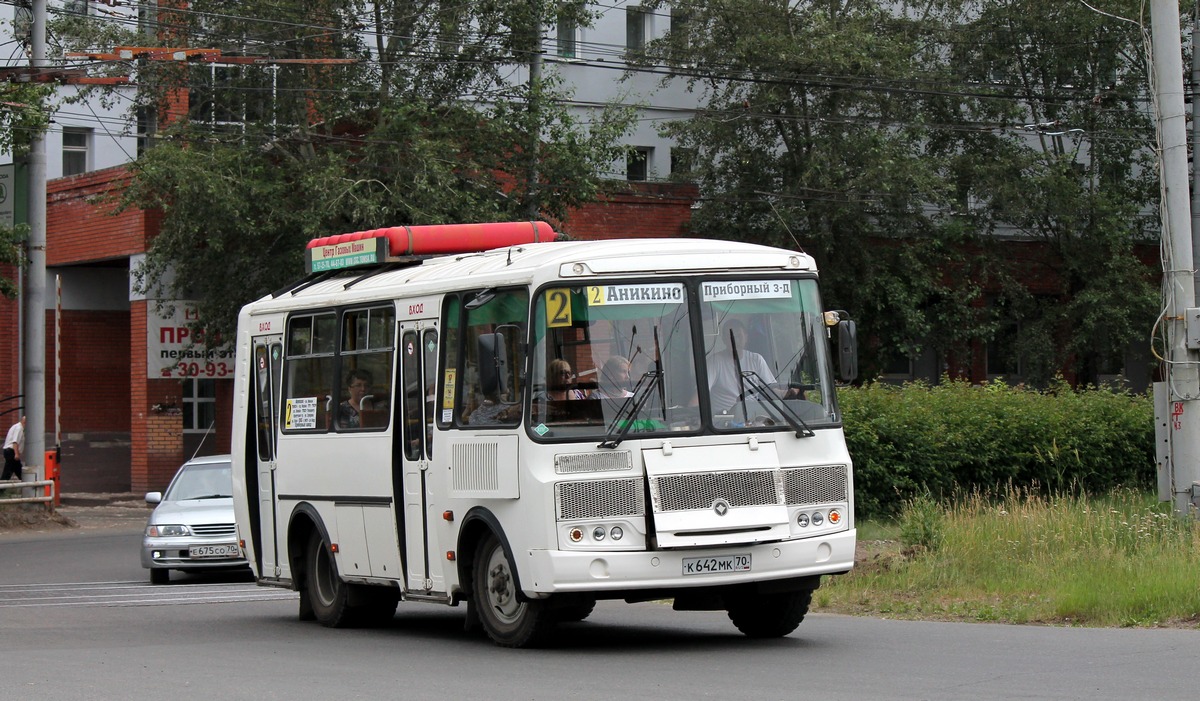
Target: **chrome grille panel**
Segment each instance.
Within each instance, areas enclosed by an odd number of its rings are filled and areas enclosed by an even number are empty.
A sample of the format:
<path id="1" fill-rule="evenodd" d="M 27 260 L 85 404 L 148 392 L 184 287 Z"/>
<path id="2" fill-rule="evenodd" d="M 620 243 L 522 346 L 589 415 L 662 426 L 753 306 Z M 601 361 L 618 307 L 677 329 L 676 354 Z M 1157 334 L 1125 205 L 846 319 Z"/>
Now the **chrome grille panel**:
<path id="1" fill-rule="evenodd" d="M 554 460 L 555 472 L 559 474 L 581 473 L 605 471 L 627 471 L 632 469 L 632 454 L 628 451 L 615 452 L 609 451 L 601 453 L 589 453 L 556 455 Z"/>
<path id="2" fill-rule="evenodd" d="M 560 482 L 555 485 L 556 510 L 559 520 L 573 520 L 605 518 L 620 516 L 642 516 L 646 510 L 641 478 Z"/>
<path id="3" fill-rule="evenodd" d="M 774 505 L 782 503 L 775 482 L 776 470 L 754 470 L 666 475 L 652 480 L 652 491 L 655 496 L 655 504 L 658 511 L 680 511 L 710 508 L 717 499 L 724 499 L 732 507 Z"/>
<path id="4" fill-rule="evenodd" d="M 820 466 L 822 467 L 790 469 L 784 470 L 786 504 L 797 505 L 848 501 L 848 476 L 845 466 Z"/>
<path id="5" fill-rule="evenodd" d="M 724 500 L 732 507 L 814 504 L 848 502 L 848 472 L 844 464 L 809 468 L 794 468 L 778 470 L 749 470 L 665 475 L 652 479 L 650 485 L 655 512 L 667 512 L 710 509 L 718 499 Z"/>
<path id="6" fill-rule="evenodd" d="M 196 525 L 190 526 L 191 531 L 196 535 L 203 536 L 215 536 L 234 535 L 236 531 L 235 524 L 231 523 L 224 523 L 220 524 L 212 524 Z"/>

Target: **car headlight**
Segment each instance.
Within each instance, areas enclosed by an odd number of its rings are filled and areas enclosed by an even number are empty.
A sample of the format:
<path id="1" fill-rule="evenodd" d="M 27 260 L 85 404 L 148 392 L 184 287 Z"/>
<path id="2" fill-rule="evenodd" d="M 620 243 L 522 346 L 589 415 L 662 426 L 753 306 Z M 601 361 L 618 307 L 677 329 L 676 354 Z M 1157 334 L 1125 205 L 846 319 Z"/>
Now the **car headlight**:
<path id="1" fill-rule="evenodd" d="M 151 525 L 147 527 L 145 532 L 148 537 L 170 537 L 187 536 L 191 535 L 190 529 L 184 525 L 178 525 L 170 524 L 168 525 Z"/>

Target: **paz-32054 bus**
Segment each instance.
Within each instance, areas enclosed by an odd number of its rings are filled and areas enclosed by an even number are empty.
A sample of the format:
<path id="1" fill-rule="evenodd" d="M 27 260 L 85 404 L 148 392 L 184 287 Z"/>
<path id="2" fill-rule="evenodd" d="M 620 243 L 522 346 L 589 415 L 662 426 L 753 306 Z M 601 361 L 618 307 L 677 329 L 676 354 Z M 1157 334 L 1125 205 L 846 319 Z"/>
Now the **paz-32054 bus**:
<path id="1" fill-rule="evenodd" d="M 815 263 L 804 253 L 742 243 L 670 239 L 563 241 L 543 222 L 387 228 L 316 239 L 308 245 L 307 278 L 243 308 L 238 325 L 233 442 L 235 498 L 240 539 L 259 582 L 298 590 L 300 616 L 333 627 L 391 620 L 400 600 L 467 605 L 468 625 L 480 625 L 501 646 L 542 643 L 559 622 L 583 620 L 599 599 L 672 600 L 679 610 L 725 610 L 733 624 L 750 637 L 786 636 L 802 621 L 821 576 L 850 571 L 855 551 L 852 475 L 835 394 L 835 346 L 841 374 L 854 371 L 853 323 L 821 310 Z"/>

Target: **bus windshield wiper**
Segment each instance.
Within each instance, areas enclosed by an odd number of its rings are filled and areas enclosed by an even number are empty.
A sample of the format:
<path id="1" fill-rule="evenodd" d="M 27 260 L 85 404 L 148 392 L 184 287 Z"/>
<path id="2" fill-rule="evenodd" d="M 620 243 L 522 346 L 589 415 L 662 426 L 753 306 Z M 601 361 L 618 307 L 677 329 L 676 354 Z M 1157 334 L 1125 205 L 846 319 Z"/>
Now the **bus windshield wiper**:
<path id="1" fill-rule="evenodd" d="M 743 371 L 741 375 L 744 385 L 748 387 L 749 391 L 759 396 L 776 410 L 780 415 L 796 432 L 796 438 L 813 437 L 815 433 L 787 402 L 778 396 L 772 388 L 754 371 Z M 742 398 L 744 407 L 745 395 L 744 393 Z"/>
<path id="2" fill-rule="evenodd" d="M 607 428 L 605 438 L 598 446 L 602 448 L 616 448 L 630 431 L 635 423 L 634 417 L 640 415 L 641 410 L 653 393 L 655 388 L 661 384 L 662 374 L 660 370 L 649 370 L 640 377 L 630 396 L 626 398 L 617 411 Z"/>

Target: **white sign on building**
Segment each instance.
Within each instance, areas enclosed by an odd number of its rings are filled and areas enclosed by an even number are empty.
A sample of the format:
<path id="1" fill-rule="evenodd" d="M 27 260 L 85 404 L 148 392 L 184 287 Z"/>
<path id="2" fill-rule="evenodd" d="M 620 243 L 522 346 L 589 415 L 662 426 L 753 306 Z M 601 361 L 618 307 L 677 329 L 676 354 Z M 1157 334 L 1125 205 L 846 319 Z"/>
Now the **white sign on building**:
<path id="1" fill-rule="evenodd" d="M 11 228 L 15 222 L 15 164 L 5 164 L 0 166 L 0 227 Z"/>
<path id="2" fill-rule="evenodd" d="M 147 374 L 150 379 L 190 378 L 213 379 L 232 378 L 234 369 L 234 350 L 232 344 L 227 343 L 210 350 L 205 350 L 204 339 L 194 337 L 192 327 L 199 319 L 196 304 L 190 301 L 165 302 L 164 310 L 158 311 L 154 302 L 148 302 L 147 337 Z"/>

